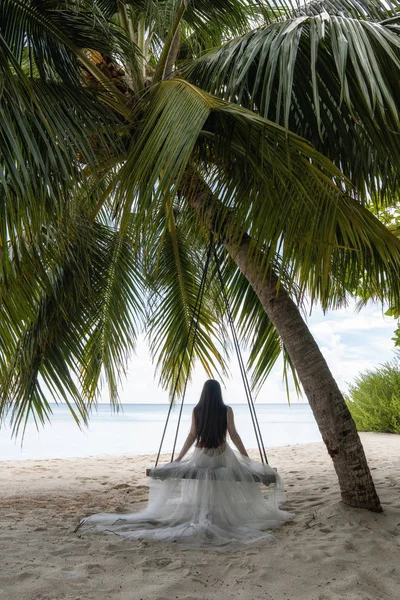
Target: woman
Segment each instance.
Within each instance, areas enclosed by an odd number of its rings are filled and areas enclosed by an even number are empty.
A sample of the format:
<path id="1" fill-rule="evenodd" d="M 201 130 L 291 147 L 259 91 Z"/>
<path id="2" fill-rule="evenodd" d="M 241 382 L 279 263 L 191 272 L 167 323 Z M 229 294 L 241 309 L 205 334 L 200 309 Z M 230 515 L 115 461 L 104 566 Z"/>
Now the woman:
<path id="1" fill-rule="evenodd" d="M 235 428 L 233 410 L 223 402 L 220 384 L 214 380 L 208 380 L 204 385 L 200 399 L 192 414 L 191 429 L 176 461 L 166 465 L 152 469 L 148 505 L 146 509 L 136 514 L 102 514 L 94 515 L 82 521 L 78 529 L 85 531 L 105 531 L 132 538 L 185 542 L 200 545 L 225 545 L 233 542 L 252 543 L 258 541 L 275 539 L 266 530 L 276 528 L 295 516 L 278 508 L 283 498 L 283 484 L 279 475 L 267 465 L 251 461 Z M 268 499 L 264 498 L 259 484 L 254 479 L 268 478 L 276 481 L 268 489 Z M 227 433 L 239 452 L 235 453 L 226 442 Z M 194 451 L 186 457 L 188 451 L 195 442 Z"/>

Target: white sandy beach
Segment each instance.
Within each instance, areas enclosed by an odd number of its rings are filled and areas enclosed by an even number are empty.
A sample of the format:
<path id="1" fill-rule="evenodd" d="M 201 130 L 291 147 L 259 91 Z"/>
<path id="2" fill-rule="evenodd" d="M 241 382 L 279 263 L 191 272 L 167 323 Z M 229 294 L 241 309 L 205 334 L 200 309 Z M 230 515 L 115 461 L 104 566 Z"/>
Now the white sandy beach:
<path id="1" fill-rule="evenodd" d="M 176 544 L 137 542 L 112 535 L 80 535 L 73 532 L 81 517 L 95 512 L 134 511 L 144 506 L 147 495 L 146 467 L 153 465 L 151 456 L 19 461 L 0 462 L 1 501 L 0 600 L 188 600 L 237 598 L 247 600 L 399 600 L 400 593 L 400 436 L 381 434 L 362 434 L 362 438 L 384 510 L 384 514 L 375 514 L 347 507 L 341 503 L 335 473 L 324 445 L 319 443 L 276 448 L 269 451 L 270 464 L 277 467 L 285 480 L 287 492 L 286 508 L 296 513 L 296 519 L 275 532 L 276 543 L 220 551 L 183 548 Z"/>

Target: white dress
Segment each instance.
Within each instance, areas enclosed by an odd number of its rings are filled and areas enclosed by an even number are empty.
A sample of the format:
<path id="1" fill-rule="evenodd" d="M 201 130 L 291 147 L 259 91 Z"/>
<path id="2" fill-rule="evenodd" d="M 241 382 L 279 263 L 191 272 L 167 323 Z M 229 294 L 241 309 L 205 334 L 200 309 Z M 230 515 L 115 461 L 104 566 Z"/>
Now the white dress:
<path id="1" fill-rule="evenodd" d="M 217 448 L 212 449 L 196 447 L 186 458 L 152 469 L 150 481 L 148 506 L 141 512 L 129 514 L 95 514 L 83 520 L 78 528 L 80 532 L 107 532 L 135 539 L 161 540 L 203 546 L 221 546 L 236 542 L 247 544 L 267 540 L 271 541 L 275 539 L 267 530 L 275 529 L 295 516 L 279 508 L 284 496 L 283 482 L 278 473 L 272 468 L 233 451 L 226 442 Z M 254 480 L 254 475 L 260 478 L 275 479 L 267 488 Z M 231 437 L 236 436 L 231 426 Z M 268 493 L 268 498 L 264 497 L 263 491 Z"/>

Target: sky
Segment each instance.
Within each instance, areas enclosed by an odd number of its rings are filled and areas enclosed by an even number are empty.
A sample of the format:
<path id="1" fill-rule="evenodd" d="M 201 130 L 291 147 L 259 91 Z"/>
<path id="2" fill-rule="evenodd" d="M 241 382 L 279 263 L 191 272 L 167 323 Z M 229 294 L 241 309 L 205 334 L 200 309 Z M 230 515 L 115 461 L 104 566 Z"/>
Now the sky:
<path id="1" fill-rule="evenodd" d="M 372 369 L 395 357 L 394 343 L 392 339 L 397 322 L 392 318 L 384 317 L 381 308 L 375 305 L 370 305 L 357 312 L 353 304 L 349 308 L 328 312 L 325 316 L 320 309 L 314 308 L 312 315 L 308 319 L 308 324 L 341 390 L 346 393 L 349 383 L 353 382 L 358 373 L 367 369 Z M 131 358 L 126 379 L 122 385 L 120 396 L 122 403 L 168 403 L 168 394 L 158 386 L 158 379 L 154 372 L 154 366 L 147 351 L 145 340 L 140 338 L 137 345 L 136 354 Z M 268 380 L 257 397 L 257 403 L 287 403 L 286 389 L 282 381 L 282 363 L 277 363 Z M 223 383 L 224 400 L 230 404 L 246 402 L 243 386 L 235 356 L 232 356 L 230 367 L 232 377 Z M 186 403 L 197 403 L 203 383 L 207 377 L 200 366 L 195 369 L 192 380 L 187 387 Z M 299 400 L 294 391 L 291 395 L 291 402 L 306 402 L 305 395 Z M 107 402 L 106 394 L 102 394 L 101 402 Z M 246 352 L 243 356 L 246 361 Z"/>

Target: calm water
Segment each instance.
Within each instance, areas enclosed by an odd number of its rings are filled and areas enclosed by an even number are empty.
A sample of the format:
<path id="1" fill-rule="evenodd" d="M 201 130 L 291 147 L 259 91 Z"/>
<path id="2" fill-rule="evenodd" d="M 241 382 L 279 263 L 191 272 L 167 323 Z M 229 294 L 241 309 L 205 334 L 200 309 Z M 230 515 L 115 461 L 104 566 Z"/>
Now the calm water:
<path id="1" fill-rule="evenodd" d="M 7 427 L 0 428 L 0 460 L 56 458 L 110 455 L 131 455 L 157 452 L 169 406 L 165 404 L 124 404 L 120 413 L 113 413 L 108 405 L 99 405 L 96 412 L 93 412 L 88 429 L 79 430 L 72 418 L 66 406 L 52 405 L 53 415 L 50 423 L 38 431 L 33 422 L 28 424 L 22 448 L 20 439 L 11 441 L 11 430 Z M 270 447 L 292 444 L 316 442 L 322 440 L 308 403 L 297 403 L 290 406 L 282 404 L 256 404 L 256 410 L 265 446 Z M 245 445 L 250 449 L 257 446 L 247 405 L 233 405 L 236 425 Z M 174 408 L 171 414 L 170 421 L 163 447 L 163 452 L 171 451 L 178 417 L 178 408 Z M 177 447 L 181 446 L 188 432 L 193 404 L 184 407 Z"/>

